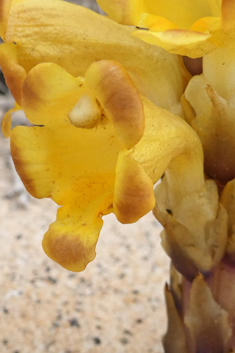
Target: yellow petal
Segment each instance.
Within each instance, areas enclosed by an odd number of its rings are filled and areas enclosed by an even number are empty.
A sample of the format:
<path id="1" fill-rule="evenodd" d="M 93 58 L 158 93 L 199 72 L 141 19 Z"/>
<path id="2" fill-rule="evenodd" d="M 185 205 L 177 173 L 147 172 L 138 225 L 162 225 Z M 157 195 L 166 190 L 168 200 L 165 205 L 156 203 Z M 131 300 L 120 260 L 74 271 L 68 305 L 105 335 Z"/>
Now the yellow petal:
<path id="1" fill-rule="evenodd" d="M 132 159 L 128 152 L 119 154 L 116 170 L 116 178 L 114 192 L 114 212 L 118 220 L 122 223 L 133 223 L 150 211 L 152 210 L 155 204 L 155 200 L 153 190 L 153 182 L 146 173 L 143 167 L 139 163 Z"/>
<path id="2" fill-rule="evenodd" d="M 219 7 L 216 0 L 210 2 L 206 0 L 199 0 L 196 2 L 193 0 L 183 0 L 179 1 L 175 0 L 160 0 L 156 1 L 146 0 L 144 2 L 146 12 L 155 15 L 167 18 L 167 19 L 176 24 L 179 28 L 184 29 L 190 29 L 190 28 L 194 22 L 203 17 L 210 16 L 219 16 Z M 215 3 L 212 9 L 210 3 Z"/>
<path id="3" fill-rule="evenodd" d="M 103 222 L 101 218 L 96 213 L 93 219 L 87 216 L 88 212 L 78 213 L 76 205 L 70 204 L 71 205 L 58 210 L 57 220 L 50 226 L 48 231 L 45 233 L 43 241 L 43 248 L 46 254 L 53 260 L 68 270 L 76 272 L 82 271 L 86 268 L 87 264 L 95 258 L 96 253 L 95 248 Z"/>
<path id="4" fill-rule="evenodd" d="M 203 17 L 210 16 L 219 16 L 219 5 L 218 1 L 211 0 L 211 1 L 200 0 L 196 2 L 192 0 L 183 0 L 179 1 L 175 0 L 160 0 L 156 1 L 148 0 L 116 0 L 112 1 L 104 0 L 98 0 L 97 2 L 106 13 L 114 20 L 120 23 L 131 25 L 143 26 L 143 21 L 141 24 L 141 18 L 143 14 L 164 18 L 170 22 L 175 24 L 175 28 L 189 29 L 195 21 Z"/>
<path id="5" fill-rule="evenodd" d="M 121 146 L 115 136 L 115 132 L 111 124 L 107 122 L 104 126 L 100 125 L 93 129 L 85 129 L 77 128 L 68 122 L 65 115 L 59 117 L 61 124 L 55 125 L 46 124 L 46 120 L 42 118 L 42 122 L 46 126 L 24 127 L 18 127 L 14 128 L 11 134 L 12 147 L 12 156 L 18 172 L 23 180 L 28 191 L 35 197 L 39 198 L 46 197 L 50 197 L 62 206 L 67 199 L 82 197 L 85 204 L 92 195 L 103 191 L 106 184 L 105 179 L 111 178 L 107 185 L 113 185 L 115 173 L 115 168 L 119 150 Z"/>
<path id="6" fill-rule="evenodd" d="M 171 190 L 172 202 L 177 204 L 182 196 L 190 193 L 194 190 L 200 190 L 204 185 L 203 162 L 203 153 L 201 144 L 197 135 L 184 120 L 174 115 L 167 111 L 154 106 L 154 104 L 142 96 L 142 101 L 144 106 L 145 122 L 145 130 L 143 135 L 138 144 L 134 146 L 133 151 L 129 156 L 143 166 L 147 174 L 154 183 L 158 181 L 165 171 L 168 176 L 168 186 Z"/>
<path id="7" fill-rule="evenodd" d="M 33 69 L 30 72 L 24 82 L 22 89 L 22 105 L 27 116 L 31 123 L 38 125 L 52 125 L 55 127 L 65 123 L 64 119 L 67 118 L 67 124 L 70 123 L 68 117 L 69 113 L 73 108 L 79 99 L 85 92 L 84 85 L 84 79 L 80 77 L 76 78 L 69 74 L 58 65 L 51 63 L 39 64 Z"/>
<path id="8" fill-rule="evenodd" d="M 145 0 L 118 0 L 111 2 L 104 0 L 99 0 L 100 6 L 108 13 L 111 18 L 120 23 L 127 24 L 141 28 L 149 29 L 146 31 L 139 30 L 134 33 L 135 35 L 148 43 L 160 46 L 171 52 L 195 58 L 202 56 L 212 51 L 218 47 L 224 46 L 234 41 L 235 37 L 235 25 L 234 23 L 235 9 L 234 1 L 230 0 L 200 0 L 196 2 L 192 0 L 161 0 L 157 1 Z"/>
<path id="9" fill-rule="evenodd" d="M 139 38 L 150 44 L 158 45 L 163 48 L 172 53 L 176 53 L 182 55 L 188 56 L 194 58 L 200 57 L 213 50 L 215 46 L 209 42 L 211 36 L 210 34 L 178 29 L 172 30 L 167 30 L 163 32 L 143 31 L 141 30 L 134 32 L 134 35 Z"/>

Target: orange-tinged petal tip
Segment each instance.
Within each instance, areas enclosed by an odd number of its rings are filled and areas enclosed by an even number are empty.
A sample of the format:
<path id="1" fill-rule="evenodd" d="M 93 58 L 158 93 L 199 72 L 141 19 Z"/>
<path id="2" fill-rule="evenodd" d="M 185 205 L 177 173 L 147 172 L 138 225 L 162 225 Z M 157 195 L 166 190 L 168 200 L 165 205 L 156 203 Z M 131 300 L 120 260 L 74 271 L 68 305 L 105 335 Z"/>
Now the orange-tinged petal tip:
<path id="1" fill-rule="evenodd" d="M 118 63 L 114 61 L 102 60 L 92 64 L 87 71 L 85 77 L 86 83 L 103 107 L 107 115 L 111 120 L 116 131 L 117 135 L 126 148 L 130 148 L 138 142 L 142 136 L 144 131 L 144 116 L 142 103 L 139 95 L 135 87 L 125 69 Z"/>
<path id="2" fill-rule="evenodd" d="M 133 223 L 152 210 L 155 205 L 155 200 L 153 190 L 153 183 L 144 170 L 141 164 L 132 159 L 129 155 L 125 153 L 120 153 L 116 169 L 116 179 L 114 191 L 114 212 L 118 220 L 122 223 Z"/>
<path id="3" fill-rule="evenodd" d="M 86 267 L 88 263 L 95 259 L 96 253 L 95 249 L 101 227 L 103 223 L 102 219 L 98 216 L 92 224 L 87 218 L 87 216 L 76 214 L 73 208 L 65 218 L 59 219 L 51 225 L 45 235 L 42 243 L 45 253 L 53 260 L 65 268 L 71 271 L 78 272 L 83 271 Z M 59 210 L 57 219 L 59 217 L 60 211 L 64 212 L 64 208 Z M 79 218 L 81 219 L 79 223 Z"/>
<path id="4" fill-rule="evenodd" d="M 45 235 L 43 241 L 43 248 L 48 257 L 70 271 L 79 272 L 84 270 L 89 262 L 91 262 L 95 257 L 96 253 L 93 247 L 88 248 L 83 244 L 78 236 L 74 236 L 66 233 L 64 234 L 58 234 L 50 229 Z"/>

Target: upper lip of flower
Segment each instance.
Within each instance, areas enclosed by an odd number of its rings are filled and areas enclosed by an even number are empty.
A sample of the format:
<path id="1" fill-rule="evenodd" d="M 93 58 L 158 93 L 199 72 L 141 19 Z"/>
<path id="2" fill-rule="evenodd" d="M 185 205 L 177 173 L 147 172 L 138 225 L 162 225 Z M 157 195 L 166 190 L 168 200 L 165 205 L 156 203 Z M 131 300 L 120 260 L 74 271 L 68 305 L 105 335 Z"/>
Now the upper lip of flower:
<path id="1" fill-rule="evenodd" d="M 159 106 L 169 110 L 173 109 L 177 106 L 180 110 L 180 98 L 183 92 L 184 84 L 179 62 L 177 57 L 170 54 L 159 48 L 151 46 L 132 36 L 133 29 L 119 25 L 112 21 L 85 8 L 62 1 L 57 1 L 56 7 L 54 1 L 46 0 L 23 0 L 19 2 L 6 1 L 0 1 L 0 15 L 2 20 L 0 30 L 5 43 L 0 46 L 0 64 L 8 86 L 19 105 L 21 104 L 21 87 L 27 73 L 36 65 L 43 62 L 53 62 L 64 68 L 68 72 L 75 76 L 84 76 L 87 69 L 92 62 L 105 59 L 117 61 L 124 66 L 140 93 L 146 96 Z M 179 110 L 173 112 L 178 114 Z"/>

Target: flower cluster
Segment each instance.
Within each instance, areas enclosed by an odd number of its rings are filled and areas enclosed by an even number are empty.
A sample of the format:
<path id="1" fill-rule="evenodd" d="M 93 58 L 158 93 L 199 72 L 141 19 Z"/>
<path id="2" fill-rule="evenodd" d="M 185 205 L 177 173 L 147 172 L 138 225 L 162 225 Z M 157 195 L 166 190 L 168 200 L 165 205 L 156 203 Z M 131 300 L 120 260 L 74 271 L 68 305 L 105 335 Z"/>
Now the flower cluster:
<path id="1" fill-rule="evenodd" d="M 5 43 L 0 45 L 0 65 L 9 88 L 16 101 L 15 107 L 3 117 L 2 130 L 6 137 L 10 136 L 12 157 L 17 171 L 29 193 L 38 198 L 49 197 L 59 205 L 56 221 L 50 226 L 43 239 L 43 247 L 47 255 L 62 266 L 72 271 L 82 271 L 95 256 L 95 248 L 103 222 L 102 217 L 113 212 L 121 223 L 133 223 L 151 210 L 164 227 L 161 237 L 163 247 L 172 260 L 171 283 L 165 290 L 170 323 L 163 343 L 167 353 L 228 353 L 235 349 L 235 308 L 232 298 L 235 292 L 234 280 L 235 252 L 235 201 L 235 165 L 234 161 L 235 141 L 234 115 L 235 111 L 235 82 L 234 77 L 235 55 L 235 2 L 230 0 L 173 0 L 96 0 L 109 17 L 101 16 L 87 9 L 58 0 L 2 0 L 0 4 L 0 34 Z M 11 130 L 11 113 L 21 108 L 33 126 L 27 127 L 18 126 Z M 194 68 L 194 57 L 202 61 L 202 68 Z M 162 177 L 161 181 L 154 190 L 154 184 Z M 229 287 L 229 295 L 222 289 Z"/>

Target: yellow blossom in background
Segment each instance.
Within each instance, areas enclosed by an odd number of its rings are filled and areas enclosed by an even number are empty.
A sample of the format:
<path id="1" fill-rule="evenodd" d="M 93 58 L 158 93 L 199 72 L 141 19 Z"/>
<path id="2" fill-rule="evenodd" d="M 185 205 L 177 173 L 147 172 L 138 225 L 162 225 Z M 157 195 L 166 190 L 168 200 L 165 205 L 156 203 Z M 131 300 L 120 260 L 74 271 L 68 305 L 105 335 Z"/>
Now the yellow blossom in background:
<path id="1" fill-rule="evenodd" d="M 134 35 L 149 43 L 157 45 L 165 49 L 170 52 L 195 58 L 200 57 L 210 52 L 216 48 L 231 43 L 235 38 L 235 2 L 231 0 L 146 0 L 97 0 L 98 3 L 107 14 L 114 20 L 120 23 L 139 27 L 140 29 L 133 33 Z"/>
<path id="2" fill-rule="evenodd" d="M 0 2 L 0 34 L 5 43 L 0 46 L 0 65 L 9 88 L 18 105 L 17 110 L 21 105 L 21 88 L 27 74 L 35 65 L 45 62 L 52 62 L 57 64 L 74 76 L 84 75 L 90 64 L 98 60 L 115 60 L 124 66 L 140 93 L 150 99 L 157 105 L 180 115 L 181 111 L 180 98 L 183 92 L 185 85 L 180 63 L 178 57 L 170 54 L 159 48 L 151 46 L 132 36 L 133 29 L 119 25 L 112 21 L 85 8 L 59 0 L 5 0 Z M 10 132 L 10 116 L 9 112 L 4 122 L 3 131 L 7 137 Z"/>

